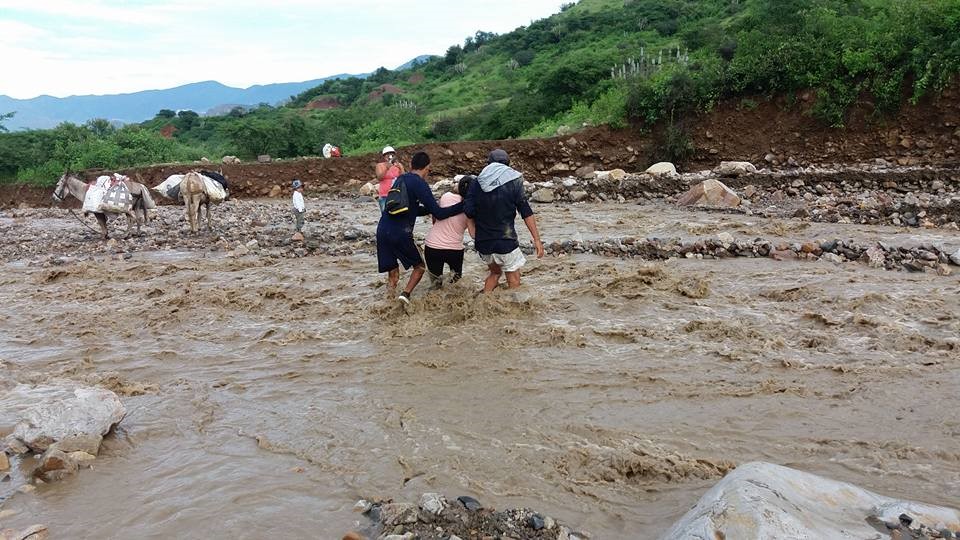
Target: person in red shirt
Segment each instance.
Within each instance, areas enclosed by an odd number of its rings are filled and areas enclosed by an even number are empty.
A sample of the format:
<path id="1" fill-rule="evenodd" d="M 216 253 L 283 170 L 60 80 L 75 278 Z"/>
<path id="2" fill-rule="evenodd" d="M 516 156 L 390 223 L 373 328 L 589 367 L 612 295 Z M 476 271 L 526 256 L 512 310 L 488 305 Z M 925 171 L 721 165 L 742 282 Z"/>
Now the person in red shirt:
<path id="1" fill-rule="evenodd" d="M 390 146 L 386 146 L 383 150 L 381 155 L 381 159 L 376 165 L 375 170 L 378 183 L 379 206 L 382 214 L 387 195 L 396 178 L 405 172 L 401 163 L 397 160 L 394 148 Z"/>

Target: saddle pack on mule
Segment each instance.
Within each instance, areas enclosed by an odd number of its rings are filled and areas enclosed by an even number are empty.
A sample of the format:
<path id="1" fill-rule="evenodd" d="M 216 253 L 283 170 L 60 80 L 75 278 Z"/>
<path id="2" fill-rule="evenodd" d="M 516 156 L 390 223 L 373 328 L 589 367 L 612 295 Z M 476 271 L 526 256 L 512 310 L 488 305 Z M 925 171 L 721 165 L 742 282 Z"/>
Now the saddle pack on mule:
<path id="1" fill-rule="evenodd" d="M 83 203 L 82 210 L 86 212 L 119 214 L 126 213 L 132 210 L 134 203 L 134 199 L 126 183 L 130 178 L 116 173 L 112 176 L 106 175 L 98 177 L 95 182 L 89 184 Z"/>

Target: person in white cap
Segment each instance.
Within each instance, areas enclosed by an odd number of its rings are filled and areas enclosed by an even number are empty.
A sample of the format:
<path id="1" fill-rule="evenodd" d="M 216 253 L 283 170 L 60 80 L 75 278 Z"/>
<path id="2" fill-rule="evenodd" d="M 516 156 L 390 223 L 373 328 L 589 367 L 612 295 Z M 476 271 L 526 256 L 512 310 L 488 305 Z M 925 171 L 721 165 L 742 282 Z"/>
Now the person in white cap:
<path id="1" fill-rule="evenodd" d="M 303 182 L 300 180 L 295 178 L 292 183 L 293 194 L 292 199 L 293 212 L 295 224 L 295 232 L 301 233 L 304 225 L 305 207 L 305 203 L 303 195 Z"/>
<path id="2" fill-rule="evenodd" d="M 382 214 L 384 209 L 385 201 L 388 193 L 396 178 L 405 172 L 402 165 L 396 157 L 396 152 L 392 146 L 387 146 L 382 150 L 381 159 L 376 165 L 375 169 L 378 182 L 379 205 Z"/>

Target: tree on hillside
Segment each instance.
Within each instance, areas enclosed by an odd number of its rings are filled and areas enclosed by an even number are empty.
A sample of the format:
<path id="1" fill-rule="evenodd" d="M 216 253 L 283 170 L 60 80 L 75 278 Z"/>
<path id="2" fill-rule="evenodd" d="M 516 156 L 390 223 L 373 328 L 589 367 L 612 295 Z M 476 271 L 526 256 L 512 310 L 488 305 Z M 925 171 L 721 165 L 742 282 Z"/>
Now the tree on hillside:
<path id="1" fill-rule="evenodd" d="M 13 118 L 16 113 L 15 111 L 6 113 L 0 114 L 0 132 L 6 132 L 9 130 L 2 124 L 7 120 Z"/>
<path id="2" fill-rule="evenodd" d="M 113 133 L 115 130 L 114 126 L 106 119 L 102 118 L 95 118 L 87 121 L 84 126 L 92 132 L 96 137 L 101 138 Z"/>
<path id="3" fill-rule="evenodd" d="M 459 63 L 464 51 L 460 45 L 454 45 L 449 48 L 445 54 L 444 61 L 446 65 L 451 66 Z"/>
<path id="4" fill-rule="evenodd" d="M 168 109 L 162 109 L 154 116 L 160 118 L 165 118 L 170 119 L 175 117 L 176 115 L 175 111 Z"/>
<path id="5" fill-rule="evenodd" d="M 178 121 L 178 128 L 182 131 L 189 131 L 192 127 L 198 123 L 199 118 L 199 114 L 191 110 L 182 110 L 177 113 Z"/>
<path id="6" fill-rule="evenodd" d="M 372 82 L 381 84 L 389 82 L 392 75 L 392 72 L 388 69 L 384 67 L 379 67 L 370 77 L 369 75 L 368 80 Z"/>
<path id="7" fill-rule="evenodd" d="M 533 62 L 536 55 L 534 51 L 527 49 L 517 52 L 514 58 L 519 66 L 526 66 Z"/>

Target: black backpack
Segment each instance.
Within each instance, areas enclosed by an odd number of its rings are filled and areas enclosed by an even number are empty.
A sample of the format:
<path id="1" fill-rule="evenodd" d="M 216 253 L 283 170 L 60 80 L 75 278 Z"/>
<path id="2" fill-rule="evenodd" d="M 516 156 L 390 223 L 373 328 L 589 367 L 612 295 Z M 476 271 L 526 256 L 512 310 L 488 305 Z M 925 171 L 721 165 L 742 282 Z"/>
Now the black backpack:
<path id="1" fill-rule="evenodd" d="M 406 183 L 401 175 L 393 183 L 387 195 L 384 207 L 386 212 L 391 215 L 403 215 L 409 211 L 409 197 L 407 191 Z"/>

